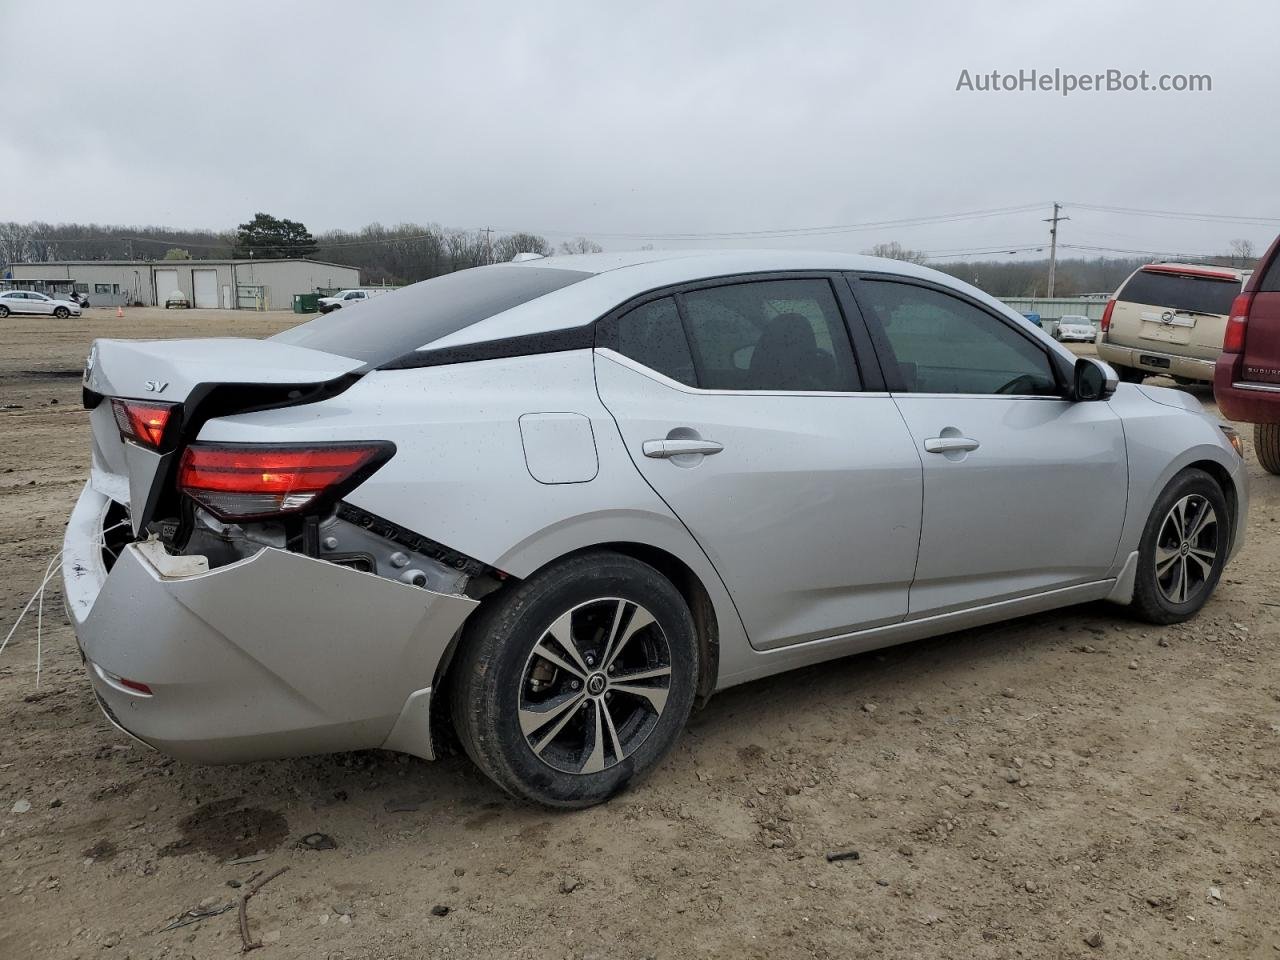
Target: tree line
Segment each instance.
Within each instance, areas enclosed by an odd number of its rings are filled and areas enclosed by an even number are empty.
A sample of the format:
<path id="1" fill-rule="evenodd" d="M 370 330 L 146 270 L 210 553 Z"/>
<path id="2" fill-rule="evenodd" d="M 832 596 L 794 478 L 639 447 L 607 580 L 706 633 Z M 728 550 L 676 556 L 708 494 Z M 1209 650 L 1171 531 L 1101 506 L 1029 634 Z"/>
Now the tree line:
<path id="1" fill-rule="evenodd" d="M 400 285 L 483 264 L 505 262 L 520 253 L 569 254 L 600 252 L 601 246 L 584 236 L 555 247 L 535 233 L 455 230 L 433 224 L 402 223 L 390 227 L 375 223 L 354 231 L 330 230 L 313 235 L 303 223 L 259 213 L 232 231 L 219 231 L 89 224 L 0 223 L 0 267 L 13 273 L 21 264 L 58 260 L 124 260 L 306 257 L 359 268 L 364 283 Z M 878 243 L 865 253 L 929 265 L 1000 297 L 1043 297 L 1047 289 L 1048 260 L 931 261 L 926 254 L 893 241 Z M 1058 259 L 1054 295 L 1066 297 L 1113 292 L 1129 273 L 1149 260 L 1145 257 L 1098 257 L 1090 259 Z M 1230 253 L 1203 261 L 1241 267 L 1253 265 L 1255 253 L 1248 241 L 1233 241 Z"/>
<path id="2" fill-rule="evenodd" d="M 601 246 L 582 236 L 555 249 L 544 237 L 529 232 L 465 231 L 429 224 L 404 223 L 392 226 L 373 223 L 356 231 L 332 230 L 312 235 L 303 224 L 261 213 L 232 231 L 218 231 L 70 223 L 65 224 L 0 222 L 0 268 L 13 272 L 22 264 L 62 260 L 131 260 L 307 257 L 360 268 L 363 283 L 403 285 L 469 267 L 511 260 L 516 254 L 528 252 L 544 255 L 600 252 Z"/>

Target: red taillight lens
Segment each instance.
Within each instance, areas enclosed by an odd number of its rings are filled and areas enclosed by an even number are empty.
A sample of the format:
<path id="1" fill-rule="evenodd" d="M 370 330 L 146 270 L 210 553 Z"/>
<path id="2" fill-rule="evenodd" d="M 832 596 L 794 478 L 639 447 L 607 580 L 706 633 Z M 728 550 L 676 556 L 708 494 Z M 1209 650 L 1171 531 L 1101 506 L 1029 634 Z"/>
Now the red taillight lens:
<path id="1" fill-rule="evenodd" d="M 1244 349 L 1246 331 L 1253 298 L 1253 293 L 1242 293 L 1234 299 L 1224 334 L 1223 352 L 1232 353 L 1242 353 Z"/>
<path id="2" fill-rule="evenodd" d="M 1103 334 L 1108 333 L 1116 300 L 1113 298 L 1107 303 L 1100 321 L 1100 330 Z"/>
<path id="3" fill-rule="evenodd" d="M 224 521 L 300 512 L 323 498 L 336 497 L 379 467 L 395 452 L 392 443 L 368 443 L 270 446 L 263 445 L 193 444 L 183 452 L 178 477 L 179 489 Z"/>
<path id="4" fill-rule="evenodd" d="M 151 403 L 112 398 L 113 413 L 122 438 L 153 449 L 160 446 L 174 409 L 174 405 Z"/>

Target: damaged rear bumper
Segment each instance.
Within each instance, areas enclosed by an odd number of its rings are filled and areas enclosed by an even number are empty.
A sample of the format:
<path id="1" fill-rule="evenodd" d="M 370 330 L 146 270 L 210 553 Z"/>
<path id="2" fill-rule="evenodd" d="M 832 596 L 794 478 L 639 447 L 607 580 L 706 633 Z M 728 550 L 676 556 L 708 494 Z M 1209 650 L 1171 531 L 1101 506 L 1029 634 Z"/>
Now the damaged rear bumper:
<path id="1" fill-rule="evenodd" d="M 108 718 L 127 732 L 168 755 L 203 762 L 231 762 L 385 746 L 431 759 L 430 698 L 435 671 L 449 643 L 478 602 L 468 597 L 434 592 L 286 551 L 267 548 L 242 561 L 207 570 L 199 557 L 169 557 L 157 543 L 128 544 L 108 571 L 101 549 L 103 524 L 111 500 L 86 485 L 69 523 L 64 543 L 63 578 L 68 605 L 92 686 Z M 122 681 L 145 684 L 149 695 Z"/>

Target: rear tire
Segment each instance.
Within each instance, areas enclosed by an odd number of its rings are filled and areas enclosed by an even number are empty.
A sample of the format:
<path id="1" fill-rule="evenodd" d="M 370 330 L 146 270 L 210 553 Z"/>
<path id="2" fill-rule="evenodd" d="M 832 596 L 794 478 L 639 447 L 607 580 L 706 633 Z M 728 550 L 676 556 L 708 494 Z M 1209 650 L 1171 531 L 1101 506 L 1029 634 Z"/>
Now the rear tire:
<path id="1" fill-rule="evenodd" d="M 1154 624 L 1169 624 L 1185 621 L 1198 613 L 1214 590 L 1226 561 L 1231 539 L 1231 520 L 1223 491 L 1210 475 L 1199 469 L 1189 468 L 1173 478 L 1157 500 L 1147 521 L 1139 547 L 1139 558 L 1132 608 L 1137 616 Z"/>
<path id="2" fill-rule="evenodd" d="M 692 616 L 680 592 L 655 569 L 635 559 L 610 552 L 592 552 L 557 563 L 492 599 L 469 624 L 457 659 L 451 667 L 450 704 L 459 742 L 480 770 L 513 796 L 557 808 L 581 808 L 602 802 L 654 767 L 672 748 L 692 709 L 698 680 L 699 656 Z"/>
<path id="3" fill-rule="evenodd" d="M 1269 424 L 1256 424 L 1254 434 L 1254 448 L 1260 464 L 1269 474 L 1280 475 L 1280 423 Z"/>

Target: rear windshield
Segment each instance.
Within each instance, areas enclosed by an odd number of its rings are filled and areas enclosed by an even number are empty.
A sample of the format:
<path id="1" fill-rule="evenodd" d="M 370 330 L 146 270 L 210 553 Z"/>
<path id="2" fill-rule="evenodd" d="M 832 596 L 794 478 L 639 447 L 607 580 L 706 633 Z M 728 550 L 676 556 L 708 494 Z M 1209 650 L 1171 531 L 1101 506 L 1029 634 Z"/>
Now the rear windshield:
<path id="1" fill-rule="evenodd" d="M 277 335 L 271 339 L 379 365 L 492 316 L 582 280 L 592 274 L 575 270 L 528 267 L 503 267 L 474 268 L 447 274 L 369 299 L 358 306 L 333 311 Z"/>
<path id="2" fill-rule="evenodd" d="M 1117 296 L 1118 300 L 1196 313 L 1228 315 L 1234 297 L 1241 292 L 1241 284 L 1238 280 L 1190 276 L 1139 270 L 1128 281 Z"/>

